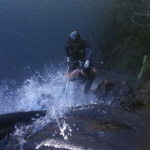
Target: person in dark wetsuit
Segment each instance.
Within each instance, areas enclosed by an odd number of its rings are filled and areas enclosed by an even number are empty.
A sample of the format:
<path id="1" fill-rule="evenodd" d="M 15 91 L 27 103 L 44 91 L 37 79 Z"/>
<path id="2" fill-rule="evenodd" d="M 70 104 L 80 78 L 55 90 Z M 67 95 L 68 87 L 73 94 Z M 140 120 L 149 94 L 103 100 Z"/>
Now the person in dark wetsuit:
<path id="1" fill-rule="evenodd" d="M 76 69 L 82 69 L 84 75 L 86 79 L 86 83 L 84 91 L 86 93 L 88 93 L 91 86 L 94 80 L 97 75 L 98 74 L 96 70 L 94 69 L 93 64 L 91 60 L 91 47 L 89 43 L 85 40 L 81 39 L 80 35 L 78 31 L 74 31 L 70 33 L 69 39 L 65 44 L 66 53 L 67 59 L 68 65 L 69 63 L 68 75 L 69 77 L 69 74 L 72 75 L 72 72 L 75 71 L 73 74 L 76 76 L 80 75 L 81 74 L 77 72 L 78 70 Z"/>

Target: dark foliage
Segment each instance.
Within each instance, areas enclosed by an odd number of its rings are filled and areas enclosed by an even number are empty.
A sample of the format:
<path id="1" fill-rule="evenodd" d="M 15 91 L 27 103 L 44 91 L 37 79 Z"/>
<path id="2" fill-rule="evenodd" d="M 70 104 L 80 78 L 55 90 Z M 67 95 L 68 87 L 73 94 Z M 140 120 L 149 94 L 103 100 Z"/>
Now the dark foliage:
<path id="1" fill-rule="evenodd" d="M 150 1 L 148 0 L 113 0 L 111 4 L 109 9 L 109 13 L 107 22 L 112 31 L 111 34 L 113 34 L 113 39 L 107 43 L 105 47 L 102 52 L 105 63 L 105 67 L 108 69 L 111 69 L 116 72 L 122 73 L 126 72 L 126 74 L 130 73 L 135 75 L 136 79 L 139 73 L 142 66 L 143 58 L 145 55 L 150 56 L 150 6 Z"/>

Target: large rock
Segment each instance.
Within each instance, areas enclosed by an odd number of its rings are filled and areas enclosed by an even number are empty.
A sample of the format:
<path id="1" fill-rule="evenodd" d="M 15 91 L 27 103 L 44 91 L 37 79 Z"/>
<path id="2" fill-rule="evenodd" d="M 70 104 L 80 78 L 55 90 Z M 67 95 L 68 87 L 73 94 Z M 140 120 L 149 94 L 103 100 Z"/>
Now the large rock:
<path id="1" fill-rule="evenodd" d="M 93 104 L 94 105 L 89 105 L 72 109 L 72 111 L 65 114 L 65 117 L 56 121 L 50 123 L 37 132 L 28 134 L 25 139 L 26 141 L 22 148 L 26 150 L 36 149 L 43 150 L 53 150 L 59 149 L 57 150 L 77 149 L 82 150 L 87 149 L 100 150 L 98 149 L 107 150 L 137 150 L 139 149 L 146 150 L 150 149 L 150 122 L 147 118 L 150 116 L 143 117 L 140 111 L 138 115 L 133 113 L 103 105 Z M 16 149 L 20 146 L 14 141 L 12 146 L 10 147 Z M 150 109 L 147 109 L 147 113 L 149 115 Z M 30 132 L 33 130 L 29 128 Z M 11 139 L 12 144 L 13 139 Z"/>
<path id="2" fill-rule="evenodd" d="M 43 120 L 35 122 L 29 127 L 27 129 L 25 133 L 23 132 L 23 143 L 20 148 L 20 144 L 18 141 L 18 137 L 12 136 L 5 142 L 9 143 L 5 146 L 8 150 L 11 149 L 22 149 L 29 150 L 33 149 L 46 150 L 57 150 L 74 149 L 92 149 L 97 150 L 101 149 L 105 150 L 119 150 L 117 149 L 126 150 L 146 150 L 150 149 L 150 106 L 148 105 L 150 102 L 150 90 L 148 86 L 140 86 L 135 91 L 127 82 L 111 81 L 107 79 L 98 85 L 94 92 L 101 103 L 102 101 L 106 103 L 102 104 L 94 104 L 73 108 L 61 118 L 54 120 L 43 126 Z M 45 121 L 49 119 L 50 118 L 44 118 Z M 107 102 L 111 100 L 110 104 Z"/>
<path id="3" fill-rule="evenodd" d="M 126 99 L 131 99 L 133 97 L 134 89 L 127 83 L 129 82 L 123 81 L 124 82 L 116 81 L 112 81 L 108 79 L 106 79 L 99 84 L 98 85 L 94 92 L 95 96 L 96 94 L 97 99 L 101 100 L 106 102 L 111 101 L 111 104 L 116 103 L 117 106 L 117 102 L 121 103 L 122 102 Z"/>
<path id="4" fill-rule="evenodd" d="M 10 134 L 11 133 L 15 130 L 15 125 L 21 123 L 26 124 L 30 122 L 32 122 L 33 118 L 35 119 L 41 117 L 41 116 L 45 116 L 46 112 L 45 110 L 41 111 L 36 111 L 20 112 L 14 112 L 6 114 L 1 114 L 0 117 L 0 140 L 4 138 L 5 136 Z"/>
<path id="5" fill-rule="evenodd" d="M 136 89 L 135 90 L 128 84 L 129 83 L 125 81 L 119 82 L 121 81 L 112 81 L 108 79 L 106 79 L 100 83 L 94 91 L 94 93 L 96 96 L 98 100 L 102 102 L 102 100 L 105 104 L 112 105 L 110 106 L 121 108 L 125 110 L 132 111 L 130 110 L 135 110 L 139 108 L 141 108 L 146 105 L 150 103 L 150 89 L 149 85 L 141 85 Z"/>

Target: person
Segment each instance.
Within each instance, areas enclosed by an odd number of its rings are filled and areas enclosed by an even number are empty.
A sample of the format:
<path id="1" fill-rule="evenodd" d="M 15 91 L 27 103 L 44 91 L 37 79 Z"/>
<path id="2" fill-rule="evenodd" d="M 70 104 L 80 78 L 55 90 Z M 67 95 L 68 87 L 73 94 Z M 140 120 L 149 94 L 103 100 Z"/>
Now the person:
<path id="1" fill-rule="evenodd" d="M 69 67 L 68 72 L 67 70 L 68 76 L 68 78 L 76 77 L 80 75 L 79 73 L 79 69 L 81 69 L 81 75 L 83 75 L 86 79 L 86 84 L 84 89 L 84 93 L 88 93 L 91 86 L 94 80 L 98 73 L 97 72 L 93 65 L 91 58 L 91 47 L 89 43 L 85 40 L 81 39 L 80 33 L 77 31 L 72 31 L 69 36 L 69 40 L 65 42 L 65 47 L 67 60 Z M 69 73 L 71 75 L 72 77 L 69 77 Z"/>

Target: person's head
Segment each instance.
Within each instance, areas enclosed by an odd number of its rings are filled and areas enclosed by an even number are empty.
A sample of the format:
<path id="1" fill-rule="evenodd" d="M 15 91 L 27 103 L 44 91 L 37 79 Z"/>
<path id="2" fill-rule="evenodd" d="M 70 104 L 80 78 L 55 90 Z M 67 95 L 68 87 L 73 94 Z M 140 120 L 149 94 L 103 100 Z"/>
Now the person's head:
<path id="1" fill-rule="evenodd" d="M 69 40 L 70 44 L 73 44 L 71 45 L 75 46 L 79 43 L 81 39 L 80 35 L 78 31 L 75 31 L 71 32 L 69 36 Z"/>

